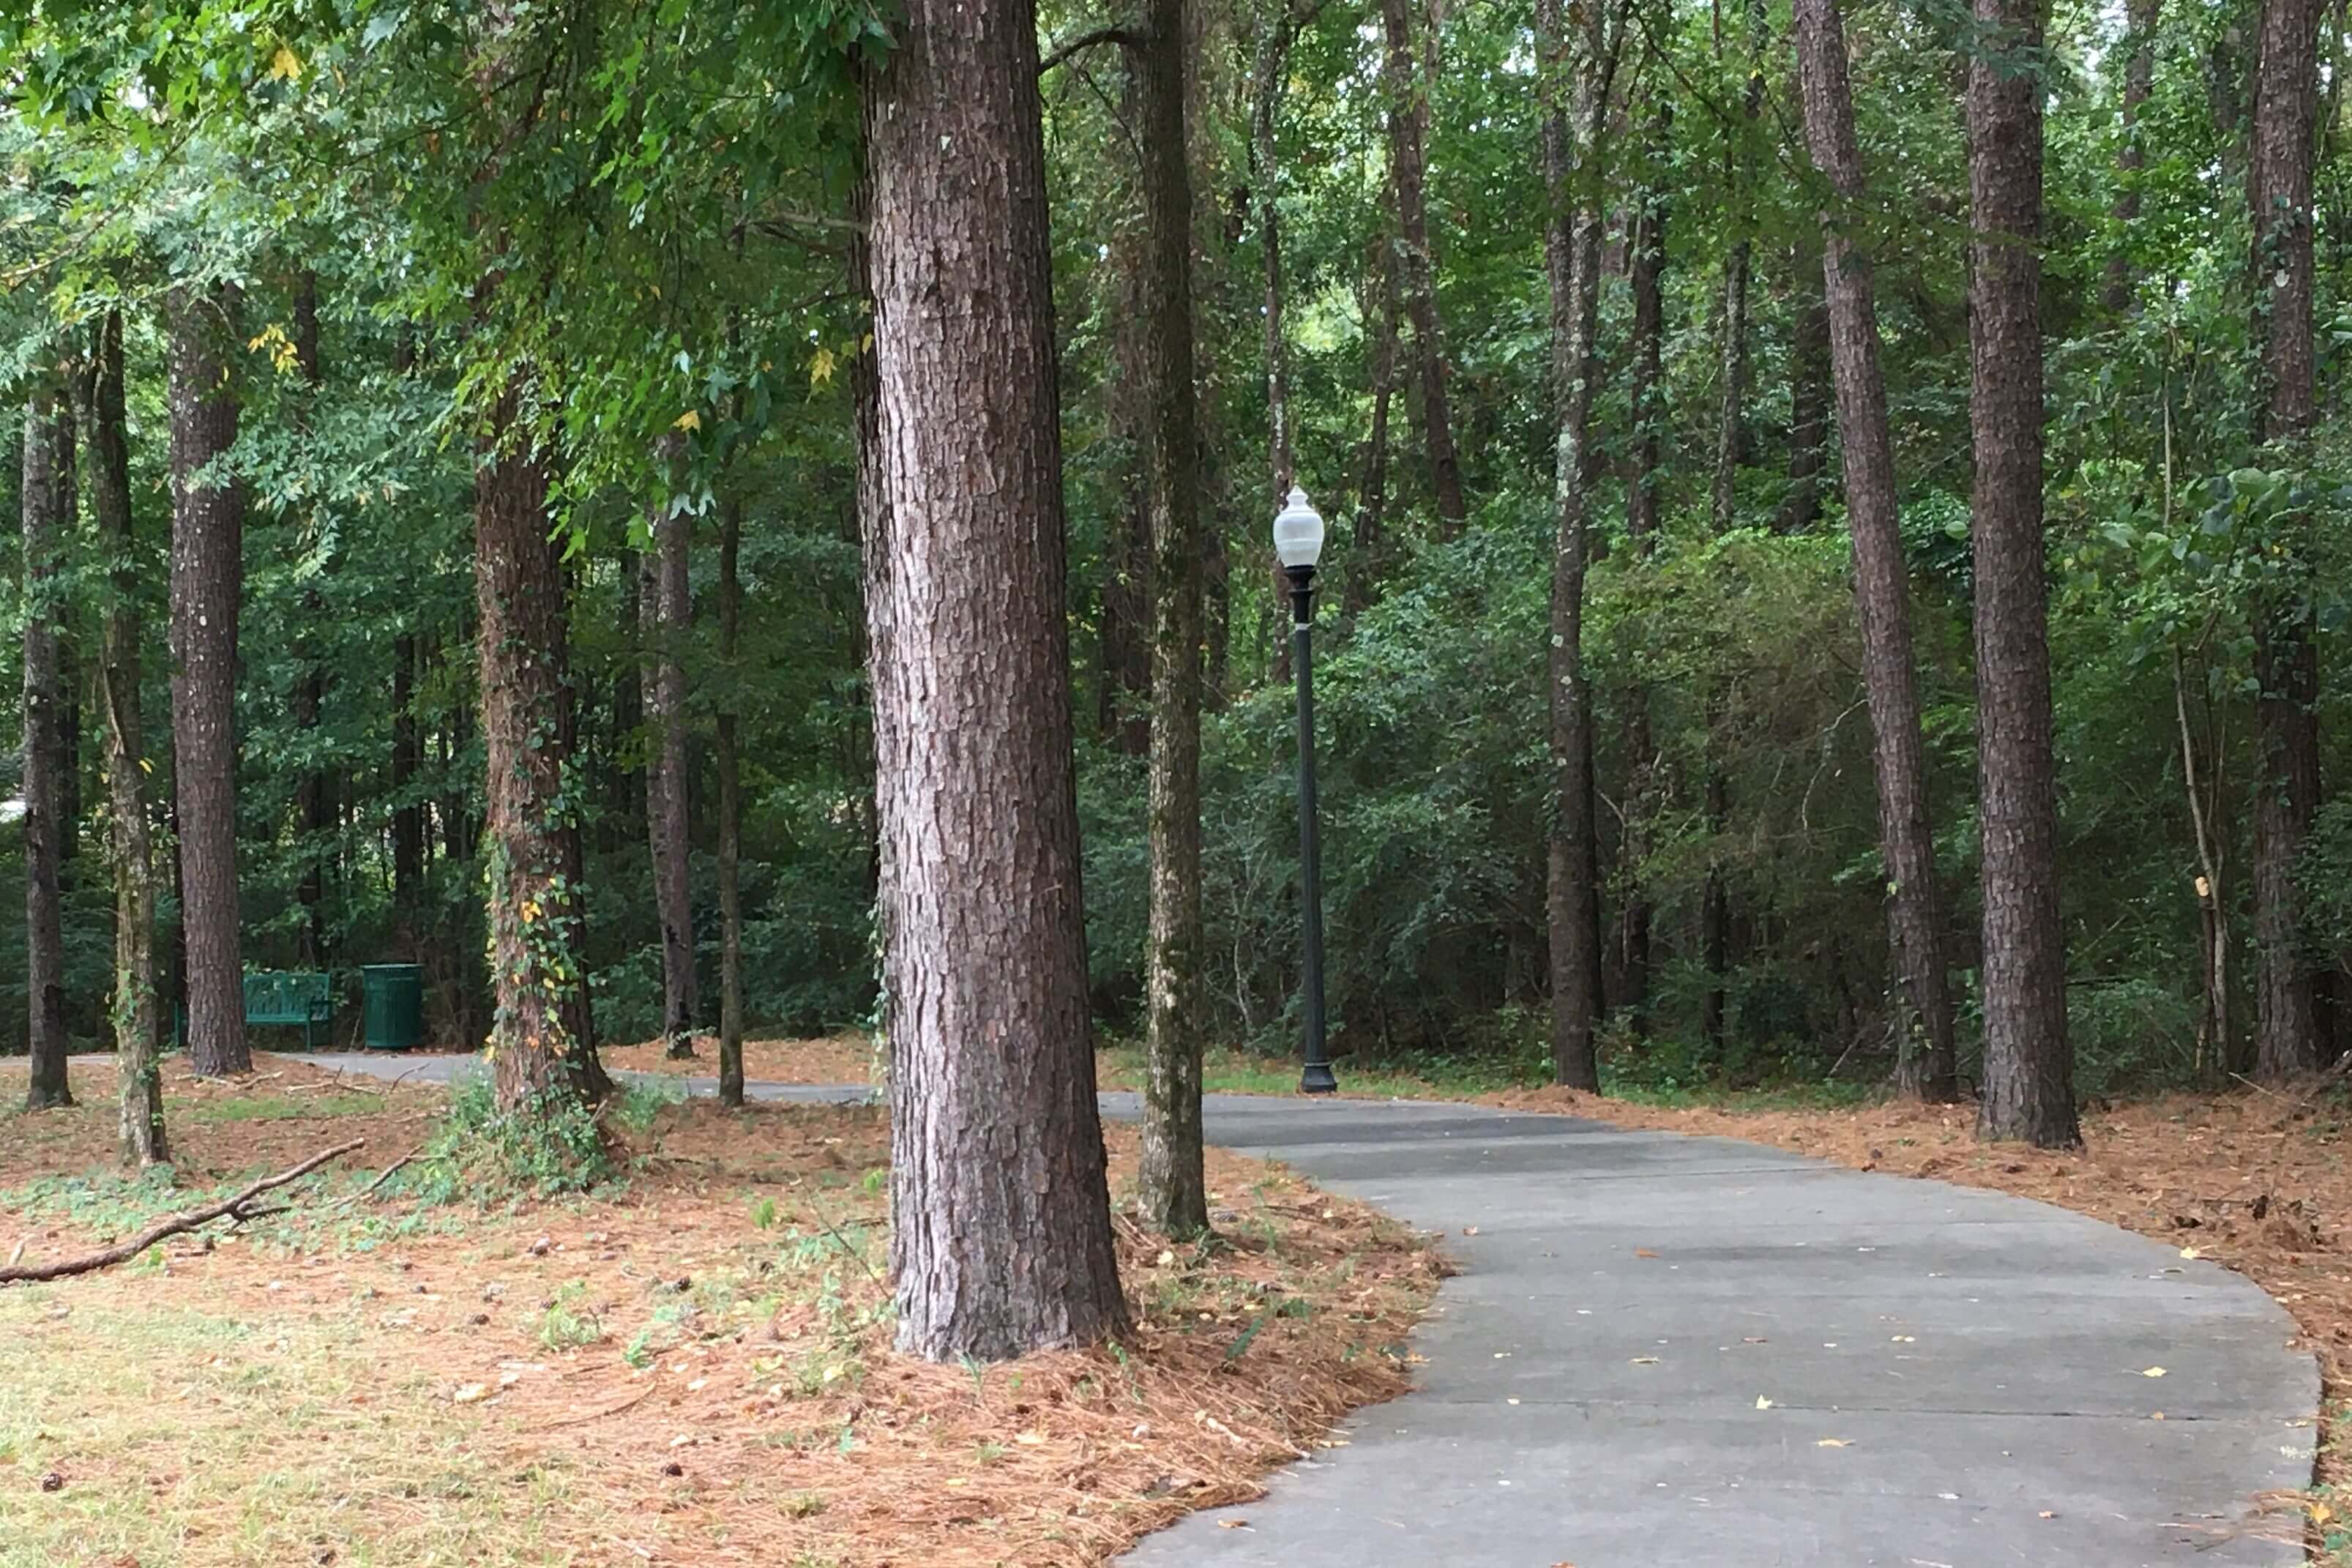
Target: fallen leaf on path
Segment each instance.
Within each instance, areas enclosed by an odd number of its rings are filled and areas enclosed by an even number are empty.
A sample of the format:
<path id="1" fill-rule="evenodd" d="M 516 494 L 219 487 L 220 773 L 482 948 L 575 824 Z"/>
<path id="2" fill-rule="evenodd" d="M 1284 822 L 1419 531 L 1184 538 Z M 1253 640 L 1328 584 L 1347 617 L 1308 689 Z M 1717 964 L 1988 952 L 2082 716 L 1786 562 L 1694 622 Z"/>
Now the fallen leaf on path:
<path id="1" fill-rule="evenodd" d="M 1634 1256 L 1638 1258 L 1656 1259 L 1660 1255 L 1650 1248 L 1635 1248 Z"/>
<path id="2" fill-rule="evenodd" d="M 1768 1397 L 1760 1395 L 1757 1399 L 1755 1408 L 1759 1410 L 1768 1410 L 1773 1407 L 1773 1401 Z"/>
<path id="3" fill-rule="evenodd" d="M 1850 1440 L 1832 1437 L 1826 1437 L 1817 1441 L 1816 1447 L 1827 1448 L 1842 1448 L 1851 1446 Z"/>
<path id="4" fill-rule="evenodd" d="M 1658 1364 L 1659 1358 L 1654 1357 L 1638 1357 L 1632 1359 L 1632 1364 L 1640 1365 L 1652 1365 Z"/>
<path id="5" fill-rule="evenodd" d="M 2150 1378 L 2159 1378 L 2167 1375 L 2167 1369 L 2159 1365 L 2149 1367 L 2144 1370 L 2142 1375 Z"/>
<path id="6" fill-rule="evenodd" d="M 486 1385 L 479 1384 L 469 1384 L 456 1390 L 452 1396 L 455 1403 L 468 1404 L 478 1402 L 485 1398 L 488 1392 Z"/>

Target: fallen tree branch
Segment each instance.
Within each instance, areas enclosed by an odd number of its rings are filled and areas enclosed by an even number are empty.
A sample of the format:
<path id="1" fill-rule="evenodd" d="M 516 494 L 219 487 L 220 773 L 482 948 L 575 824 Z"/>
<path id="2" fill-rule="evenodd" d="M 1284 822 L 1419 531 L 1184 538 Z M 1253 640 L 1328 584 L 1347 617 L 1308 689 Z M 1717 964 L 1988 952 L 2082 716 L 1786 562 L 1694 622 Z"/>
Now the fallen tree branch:
<path id="1" fill-rule="evenodd" d="M 131 1240 L 77 1258 L 23 1268 L 0 1268 L 0 1284 L 44 1281 L 89 1272 L 134 1258 L 157 1243 L 173 1236 L 191 1232 L 214 1220 L 226 1216 L 239 1223 L 257 1215 L 246 1207 L 260 1194 L 288 1184 L 329 1163 L 363 1146 L 365 1140 L 355 1140 L 316 1154 L 286 1171 L 254 1183 L 226 1201 L 173 1215 Z M 261 1212 L 277 1213 L 283 1209 L 274 1208 Z"/>
<path id="2" fill-rule="evenodd" d="M 417 1159 L 425 1151 L 425 1146 L 420 1145 L 389 1165 L 367 1186 L 357 1193 L 346 1196 L 329 1206 L 341 1208 L 366 1199 L 381 1189 L 391 1177 Z"/>

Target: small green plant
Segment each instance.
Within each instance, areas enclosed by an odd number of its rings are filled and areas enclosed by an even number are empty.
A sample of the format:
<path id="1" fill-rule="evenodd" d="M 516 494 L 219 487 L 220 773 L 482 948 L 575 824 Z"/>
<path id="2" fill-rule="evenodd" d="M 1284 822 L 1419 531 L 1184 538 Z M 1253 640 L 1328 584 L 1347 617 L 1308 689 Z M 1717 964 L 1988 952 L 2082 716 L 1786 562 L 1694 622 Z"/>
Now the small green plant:
<path id="1" fill-rule="evenodd" d="M 772 1229 L 777 1222 L 779 1213 L 778 1206 L 772 1196 L 762 1196 L 752 1207 L 751 1217 L 755 1227 L 761 1230 Z"/>
<path id="2" fill-rule="evenodd" d="M 1003 1458 L 1006 1450 L 1002 1443 L 992 1440 L 982 1440 L 977 1444 L 975 1453 L 976 1462 L 982 1467 L 992 1465 Z"/>
<path id="3" fill-rule="evenodd" d="M 573 1280 L 561 1287 L 541 1314 L 536 1336 L 543 1347 L 552 1350 L 576 1348 L 600 1342 L 605 1335 L 600 1319 L 585 1305 L 588 1289 L 586 1280 Z"/>
<path id="4" fill-rule="evenodd" d="M 789 1517 L 796 1519 L 811 1518 L 824 1512 L 828 1505 L 823 1494 L 813 1491 L 803 1491 L 788 1496 L 782 1504 L 782 1511 Z"/>
<path id="5" fill-rule="evenodd" d="M 421 1161 L 425 1172 L 411 1189 L 429 1202 L 473 1201 L 479 1205 L 526 1194 L 542 1198 L 591 1191 L 620 1176 L 621 1169 L 607 1144 L 596 1112 L 569 1090 L 551 1088 L 511 1110 L 500 1110 L 488 1076 L 477 1073 L 456 1087 L 446 1113 Z"/>

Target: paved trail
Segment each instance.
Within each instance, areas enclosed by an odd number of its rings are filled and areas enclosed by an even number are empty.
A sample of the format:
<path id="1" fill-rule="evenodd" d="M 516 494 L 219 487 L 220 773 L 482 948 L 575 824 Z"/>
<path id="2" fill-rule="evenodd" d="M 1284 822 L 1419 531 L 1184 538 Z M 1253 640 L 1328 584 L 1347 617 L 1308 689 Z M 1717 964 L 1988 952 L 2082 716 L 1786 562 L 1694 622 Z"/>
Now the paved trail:
<path id="1" fill-rule="evenodd" d="M 1835 1168 L 1759 1146 L 1457 1105 L 1210 1097 L 1208 1135 L 1220 1145 L 1269 1157 L 1446 1237 L 1464 1267 L 1415 1343 L 1428 1360 L 1416 1393 L 1354 1418 L 1350 1445 L 1286 1470 L 1260 1503 L 1192 1516 L 1130 1553 L 1131 1568 L 2127 1568 L 2170 1563 L 2279 1568 L 2304 1561 L 2299 1547 L 2249 1540 L 2232 1531 L 2254 1493 L 2308 1483 L 2318 1375 L 2284 1310 L 2243 1278 L 2077 1215 L 2002 1194 Z M 383 1076 L 448 1077 L 466 1058 L 310 1058 Z M 751 1085 L 759 1098 L 852 1099 L 863 1091 Z M 1133 1116 L 1133 1096 L 1105 1095 L 1108 1113 Z"/>

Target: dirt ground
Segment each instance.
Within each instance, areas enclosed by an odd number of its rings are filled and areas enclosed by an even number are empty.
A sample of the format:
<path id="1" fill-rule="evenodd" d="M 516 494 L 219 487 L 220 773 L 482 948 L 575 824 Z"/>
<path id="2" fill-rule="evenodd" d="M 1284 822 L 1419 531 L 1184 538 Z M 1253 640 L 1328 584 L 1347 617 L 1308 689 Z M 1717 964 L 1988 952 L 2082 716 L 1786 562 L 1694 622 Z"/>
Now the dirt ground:
<path id="1" fill-rule="evenodd" d="M 0 1339 L 21 1352 L 0 1389 L 0 1563 L 110 1564 L 659 1563 L 858 1568 L 1096 1563 L 1189 1509 L 1255 1498 L 1268 1469 L 1322 1444 L 1347 1410 L 1403 1391 L 1412 1358 L 1402 1343 L 1444 1271 L 1427 1239 L 1261 1163 L 1211 1153 L 1219 1244 L 1177 1247 L 1116 1221 L 1136 1332 L 1125 1346 L 965 1369 L 911 1362 L 889 1349 L 883 1117 L 869 1108 L 670 1105 L 634 1147 L 639 1169 L 616 1195 L 494 1205 L 423 1204 L 403 1176 L 373 1197 L 359 1195 L 377 1170 L 421 1144 L 442 1102 L 438 1089 L 360 1085 L 278 1058 L 243 1085 L 202 1084 L 167 1068 L 168 1109 L 184 1184 L 199 1191 L 361 1136 L 367 1147 L 288 1195 L 293 1212 L 205 1240 L 183 1237 L 109 1272 L 0 1291 Z M 75 1110 L 0 1118 L 0 1260 L 23 1243 L 25 1263 L 76 1255 L 189 1200 L 113 1177 L 111 1074 L 77 1063 Z M 1110 1128 L 1115 1198 L 1132 1186 L 1133 1133 Z M 2 1064 L 0 1103 L 22 1097 L 22 1065 Z"/>
<path id="2" fill-rule="evenodd" d="M 808 1039 L 746 1039 L 743 1049 L 745 1076 L 749 1080 L 790 1083 L 857 1084 L 871 1081 L 874 1065 L 871 1046 L 862 1035 L 847 1033 Z M 609 1068 L 698 1077 L 718 1076 L 718 1043 L 714 1037 L 697 1037 L 693 1058 L 670 1058 L 662 1041 L 600 1048 L 600 1057 Z"/>

